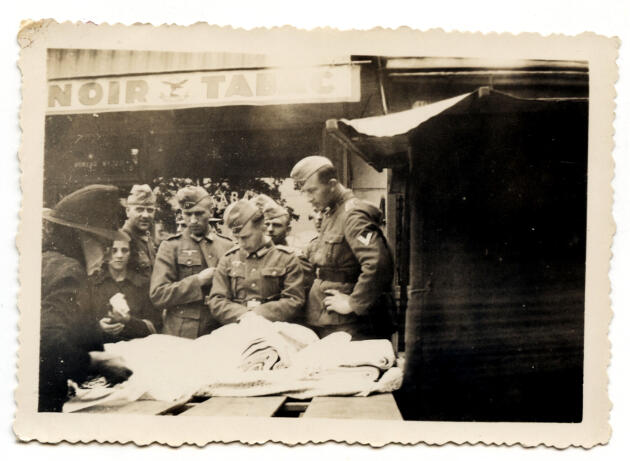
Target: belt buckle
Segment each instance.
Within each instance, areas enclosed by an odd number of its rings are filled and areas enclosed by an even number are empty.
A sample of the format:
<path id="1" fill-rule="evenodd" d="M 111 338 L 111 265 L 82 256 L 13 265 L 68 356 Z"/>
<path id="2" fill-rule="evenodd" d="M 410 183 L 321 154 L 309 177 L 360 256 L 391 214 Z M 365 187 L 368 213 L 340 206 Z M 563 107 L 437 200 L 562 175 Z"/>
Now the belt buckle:
<path id="1" fill-rule="evenodd" d="M 256 307 L 261 305 L 261 301 L 256 299 L 251 299 L 247 301 L 246 307 L 252 309 Z"/>

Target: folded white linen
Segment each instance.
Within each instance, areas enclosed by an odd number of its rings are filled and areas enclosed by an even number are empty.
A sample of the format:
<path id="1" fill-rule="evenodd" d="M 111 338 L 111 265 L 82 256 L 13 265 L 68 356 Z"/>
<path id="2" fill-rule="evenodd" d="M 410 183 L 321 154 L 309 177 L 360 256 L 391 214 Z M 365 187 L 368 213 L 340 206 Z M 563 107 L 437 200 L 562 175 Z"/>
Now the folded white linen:
<path id="1" fill-rule="evenodd" d="M 247 316 L 242 322 L 221 327 L 209 335 L 193 340 L 165 335 L 156 335 L 106 345 L 104 349 L 122 357 L 133 373 L 128 380 L 104 391 L 100 399 L 97 391 L 77 395 L 66 408 L 75 408 L 78 402 L 82 407 L 86 400 L 93 405 L 124 403 L 142 398 L 166 401 L 186 400 L 196 394 L 222 396 L 247 396 L 281 394 L 305 398 L 317 395 L 366 395 L 378 391 L 387 373 L 378 380 L 381 371 L 391 367 L 395 359 L 391 343 L 386 340 L 354 341 L 345 333 L 334 333 L 320 341 L 311 329 L 299 325 L 282 322 L 271 322 L 259 316 Z"/>

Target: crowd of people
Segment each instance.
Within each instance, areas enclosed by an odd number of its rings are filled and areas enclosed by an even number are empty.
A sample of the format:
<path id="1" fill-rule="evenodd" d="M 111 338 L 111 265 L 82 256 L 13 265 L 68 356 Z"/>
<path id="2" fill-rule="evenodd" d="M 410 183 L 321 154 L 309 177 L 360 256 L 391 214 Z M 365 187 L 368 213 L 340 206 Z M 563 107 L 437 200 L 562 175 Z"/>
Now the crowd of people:
<path id="1" fill-rule="evenodd" d="M 177 192 L 176 199 L 180 209 L 177 216 L 178 232 L 157 245 L 151 232 L 156 209 L 155 196 L 148 185 L 134 185 L 126 202 L 126 222 L 120 230 L 115 225 L 120 206 L 117 187 L 92 185 L 72 193 L 44 213 L 39 401 L 39 411 L 60 411 L 67 397 L 67 379 L 79 382 L 91 375 L 103 375 L 112 383 L 126 379 L 130 373 L 122 359 L 103 352 L 103 344 L 160 333 L 195 339 L 245 316 L 260 315 L 269 320 L 299 323 L 312 329 L 320 338 L 337 331 L 346 331 L 355 340 L 392 337 L 394 308 L 391 292 L 394 259 L 380 227 L 380 209 L 356 197 L 338 181 L 337 172 L 328 158 L 312 155 L 299 161 L 291 171 L 291 177 L 314 207 L 317 235 L 303 250 L 290 245 L 290 215 L 285 209 L 264 195 L 230 204 L 222 216 L 232 238 L 217 233 L 212 225 L 214 201 L 205 188 L 188 185 Z"/>

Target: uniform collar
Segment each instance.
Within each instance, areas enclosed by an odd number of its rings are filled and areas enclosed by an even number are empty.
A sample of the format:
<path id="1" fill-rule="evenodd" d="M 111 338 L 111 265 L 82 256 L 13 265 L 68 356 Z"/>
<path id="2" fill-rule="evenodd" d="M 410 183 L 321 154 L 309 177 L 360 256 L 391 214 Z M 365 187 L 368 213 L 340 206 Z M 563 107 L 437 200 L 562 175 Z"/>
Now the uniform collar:
<path id="1" fill-rule="evenodd" d="M 354 197 L 352 190 L 343 188 L 345 189 L 331 205 L 328 210 L 326 214 L 331 214 L 336 210 L 339 205 Z"/>
<path id="2" fill-rule="evenodd" d="M 274 245 L 270 238 L 268 241 L 264 243 L 262 247 L 261 247 L 257 250 L 247 255 L 247 258 L 258 259 L 262 258 L 265 255 L 269 252 Z"/>
<path id="3" fill-rule="evenodd" d="M 122 229 L 128 234 L 133 237 L 137 237 L 143 239 L 143 240 L 148 241 L 150 235 L 150 231 L 148 230 L 143 232 L 139 232 L 137 229 L 132 226 L 129 220 L 126 220 L 124 224 Z"/>
<path id="4" fill-rule="evenodd" d="M 205 236 L 196 236 L 191 233 L 188 228 L 183 232 L 186 234 L 193 240 L 199 243 L 203 240 L 209 240 L 207 241 L 211 242 L 215 239 L 214 238 L 212 231 L 210 229 L 208 232 Z"/>

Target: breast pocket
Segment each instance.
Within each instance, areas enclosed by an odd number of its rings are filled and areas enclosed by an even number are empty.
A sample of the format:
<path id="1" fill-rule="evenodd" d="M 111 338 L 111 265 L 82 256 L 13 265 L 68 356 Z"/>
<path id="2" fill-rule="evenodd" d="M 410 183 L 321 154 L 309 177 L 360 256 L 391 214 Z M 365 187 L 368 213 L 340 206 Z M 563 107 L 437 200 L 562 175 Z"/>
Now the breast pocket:
<path id="1" fill-rule="evenodd" d="M 233 264 L 227 271 L 230 282 L 231 292 L 233 299 L 245 299 L 245 292 L 239 291 L 239 287 L 244 287 L 245 269 L 244 264 Z"/>
<path id="2" fill-rule="evenodd" d="M 339 260 L 342 253 L 342 248 L 344 241 L 344 235 L 334 234 L 328 234 L 323 237 L 325 254 L 326 260 L 326 265 L 340 262 Z"/>
<path id="3" fill-rule="evenodd" d="M 198 250 L 180 250 L 178 253 L 178 266 L 180 278 L 185 278 L 185 277 L 199 273 L 202 269 L 202 256 Z"/>
<path id="4" fill-rule="evenodd" d="M 283 282 L 286 271 L 286 267 L 266 267 L 261 270 L 261 294 L 262 298 L 271 300 L 272 299 L 278 298 L 281 293 L 283 286 Z"/>

